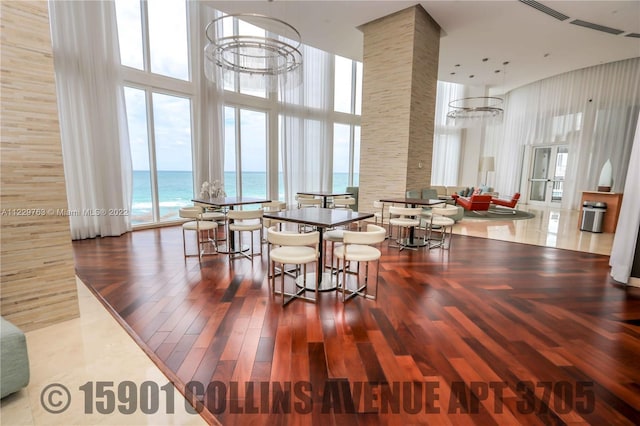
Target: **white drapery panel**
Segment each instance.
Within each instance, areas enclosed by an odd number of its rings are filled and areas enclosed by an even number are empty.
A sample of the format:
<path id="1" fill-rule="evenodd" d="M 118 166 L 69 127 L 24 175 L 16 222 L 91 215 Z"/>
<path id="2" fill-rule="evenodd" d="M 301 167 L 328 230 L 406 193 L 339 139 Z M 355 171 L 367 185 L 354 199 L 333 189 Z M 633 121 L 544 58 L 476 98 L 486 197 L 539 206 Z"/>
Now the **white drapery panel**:
<path id="1" fill-rule="evenodd" d="M 636 166 L 640 163 L 640 114 L 637 120 L 634 142 L 629 161 L 630 166 L 627 174 L 625 188 L 626 194 L 623 199 L 615 235 L 614 237 L 610 259 L 611 273 L 612 278 L 617 281 L 623 283 L 628 283 L 634 258 L 640 224 L 640 199 L 637 195 L 640 191 L 640 167 Z"/>
<path id="2" fill-rule="evenodd" d="M 224 184 L 224 93 L 222 81 L 215 83 L 208 80 L 204 74 L 203 55 L 196 55 L 196 70 L 193 74 L 200 94 L 197 98 L 196 114 L 200 114 L 195 120 L 198 125 L 195 130 L 193 146 L 194 166 L 194 194 L 198 195 L 203 181 L 211 182 L 218 180 Z M 190 22 L 197 30 L 197 38 L 199 44 L 194 52 L 203 52 L 207 41 L 203 30 L 207 24 L 217 16 L 216 11 L 199 2 L 187 2 Z"/>
<path id="3" fill-rule="evenodd" d="M 627 60 L 586 68 L 539 81 L 512 91 L 505 98 L 505 113 L 502 125 L 487 128 L 484 155 L 495 156 L 497 165 L 495 175 L 496 191 L 510 195 L 519 189 L 523 145 L 568 144 L 569 154 L 563 194 L 562 208 L 577 208 L 583 191 L 596 189 L 601 168 L 608 158 L 612 161 L 614 176 L 613 191 L 621 192 L 624 185 L 640 102 L 640 57 Z"/>
<path id="4" fill-rule="evenodd" d="M 330 91 L 331 85 L 326 82 L 332 75 L 332 67 L 331 54 L 308 46 L 303 46 L 303 76 L 302 83 L 294 87 L 286 84 L 280 84 L 279 91 L 280 119 L 280 157 L 284 182 L 285 200 L 289 205 L 294 203 L 295 194 L 299 191 L 307 191 L 330 190 L 333 129 L 328 118 L 331 100 Z"/>
<path id="5" fill-rule="evenodd" d="M 70 225 L 73 240 L 98 236 L 116 236 L 131 230 L 130 216 L 122 213 L 131 212 L 132 196 L 132 169 L 122 81 L 120 77 L 120 60 L 114 1 L 94 2 L 50 1 L 49 5 L 63 156 L 67 194 L 70 212 Z"/>
<path id="6" fill-rule="evenodd" d="M 464 86 L 459 84 L 438 81 L 437 86 L 436 109 L 432 160 L 431 185 L 447 185 L 454 186 L 458 185 L 458 180 L 461 146 L 461 129 L 446 125 L 446 116 L 449 108 L 448 105 L 451 101 L 464 97 Z"/>

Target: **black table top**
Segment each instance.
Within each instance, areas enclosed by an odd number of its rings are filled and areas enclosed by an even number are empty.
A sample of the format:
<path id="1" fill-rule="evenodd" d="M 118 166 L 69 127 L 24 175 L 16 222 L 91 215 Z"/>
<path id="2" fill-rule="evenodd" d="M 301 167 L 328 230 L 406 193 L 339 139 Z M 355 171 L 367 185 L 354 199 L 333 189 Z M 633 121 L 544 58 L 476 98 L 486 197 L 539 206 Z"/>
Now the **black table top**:
<path id="1" fill-rule="evenodd" d="M 343 225 L 355 221 L 361 220 L 373 217 L 373 213 L 364 213 L 338 209 L 318 208 L 301 208 L 269 213 L 265 212 L 263 217 L 273 219 L 279 219 L 287 221 L 315 226 L 322 228 Z"/>
<path id="2" fill-rule="evenodd" d="M 308 191 L 310 192 L 302 191 L 298 191 L 297 194 L 305 195 L 309 195 L 325 197 L 339 196 L 354 195 L 351 193 L 347 192 L 343 192 L 321 191 Z"/>
<path id="3" fill-rule="evenodd" d="M 209 205 L 222 207 L 229 206 L 266 203 L 271 201 L 270 199 L 249 197 L 222 197 L 218 198 L 196 199 L 191 200 L 196 203 L 208 204 Z"/>

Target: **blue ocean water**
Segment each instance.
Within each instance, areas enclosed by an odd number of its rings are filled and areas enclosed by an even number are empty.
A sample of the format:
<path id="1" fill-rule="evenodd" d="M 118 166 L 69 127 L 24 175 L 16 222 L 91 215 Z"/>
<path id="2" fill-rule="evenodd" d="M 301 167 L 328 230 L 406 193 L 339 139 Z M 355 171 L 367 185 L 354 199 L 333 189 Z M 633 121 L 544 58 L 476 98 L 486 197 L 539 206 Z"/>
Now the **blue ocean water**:
<path id="1" fill-rule="evenodd" d="M 191 201 L 194 197 L 193 189 L 193 176 L 191 171 L 158 171 L 158 195 L 161 221 L 177 218 L 179 208 L 185 206 L 192 205 Z M 132 223 L 137 224 L 153 222 L 151 184 L 150 171 L 133 171 L 133 190 Z M 266 172 L 242 172 L 243 195 L 251 197 L 266 197 Z M 225 191 L 228 196 L 236 196 L 236 172 L 225 172 Z M 333 177 L 334 190 L 344 190 L 348 183 L 348 173 L 336 173 Z M 284 198 L 282 175 L 279 179 L 280 199 Z"/>

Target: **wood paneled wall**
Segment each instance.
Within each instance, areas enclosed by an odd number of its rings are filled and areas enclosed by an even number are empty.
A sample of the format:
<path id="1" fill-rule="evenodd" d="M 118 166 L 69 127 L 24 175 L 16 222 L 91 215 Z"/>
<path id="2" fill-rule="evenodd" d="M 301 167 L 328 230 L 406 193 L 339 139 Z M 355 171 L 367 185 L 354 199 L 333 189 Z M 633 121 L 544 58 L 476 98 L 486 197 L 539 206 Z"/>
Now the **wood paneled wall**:
<path id="1" fill-rule="evenodd" d="M 404 196 L 405 190 L 430 186 L 439 48 L 440 28 L 421 6 L 417 5 L 361 26 L 364 36 L 362 129 L 361 138 L 359 193 L 359 211 L 372 211 L 372 202 L 384 196 Z"/>
<path id="2" fill-rule="evenodd" d="M 68 207 L 64 177 L 47 1 L 2 1 L 1 6 L 1 102 L 2 136 L 1 141 L 0 196 L 2 213 L 0 239 L 1 262 L 0 307 L 2 316 L 26 331 L 42 327 L 79 316 L 75 279 L 74 265 L 68 217 L 62 214 Z"/>

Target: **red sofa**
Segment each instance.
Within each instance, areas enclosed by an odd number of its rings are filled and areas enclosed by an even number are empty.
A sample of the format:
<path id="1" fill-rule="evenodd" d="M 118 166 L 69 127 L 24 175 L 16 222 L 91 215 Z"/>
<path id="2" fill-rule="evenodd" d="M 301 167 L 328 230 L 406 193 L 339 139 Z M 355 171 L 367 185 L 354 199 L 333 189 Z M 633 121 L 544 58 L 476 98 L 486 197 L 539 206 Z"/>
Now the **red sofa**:
<path id="1" fill-rule="evenodd" d="M 475 211 L 488 211 L 492 201 L 492 195 L 473 195 L 469 197 L 461 197 L 456 195 L 452 195 L 456 203 L 456 204 L 462 207 L 466 210 Z"/>

